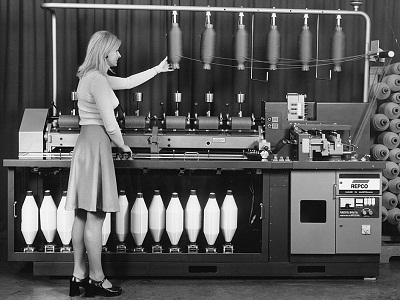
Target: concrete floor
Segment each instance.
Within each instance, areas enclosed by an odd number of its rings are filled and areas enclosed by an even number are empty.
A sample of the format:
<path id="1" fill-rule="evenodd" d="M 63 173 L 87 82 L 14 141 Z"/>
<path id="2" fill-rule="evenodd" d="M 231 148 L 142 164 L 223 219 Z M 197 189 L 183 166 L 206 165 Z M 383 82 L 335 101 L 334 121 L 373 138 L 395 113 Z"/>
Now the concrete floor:
<path id="1" fill-rule="evenodd" d="M 215 300 L 254 299 L 294 299 L 298 300 L 307 299 L 361 299 L 365 300 L 388 299 L 400 299 L 400 260 L 380 265 L 380 275 L 376 280 L 368 281 L 361 279 L 346 278 L 332 279 L 256 279 L 252 278 L 230 279 L 149 279 L 111 278 L 112 282 L 123 287 L 123 294 L 116 299 L 199 299 Z M 68 278 L 57 278 L 32 276 L 32 263 L 16 262 L 7 262 L 5 242 L 3 239 L 0 255 L 0 298 L 21 300 L 26 299 L 39 299 L 43 300 L 50 299 L 72 299 L 68 296 L 69 288 Z M 103 297 L 95 297 L 99 299 Z"/>

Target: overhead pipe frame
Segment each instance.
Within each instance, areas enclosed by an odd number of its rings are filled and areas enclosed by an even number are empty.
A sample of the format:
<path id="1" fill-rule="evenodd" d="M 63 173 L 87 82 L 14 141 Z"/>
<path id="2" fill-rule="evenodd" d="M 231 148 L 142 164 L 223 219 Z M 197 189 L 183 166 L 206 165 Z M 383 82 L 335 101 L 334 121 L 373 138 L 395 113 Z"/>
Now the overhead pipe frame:
<path id="1" fill-rule="evenodd" d="M 180 11 L 203 12 L 220 12 L 253 13 L 251 14 L 260 13 L 297 14 L 330 15 L 352 15 L 364 17 L 366 23 L 365 34 L 365 47 L 364 70 L 363 97 L 363 102 L 368 102 L 369 76 L 369 59 L 371 36 L 371 20 L 367 13 L 357 10 L 352 11 L 348 10 L 327 10 L 305 9 L 292 9 L 270 8 L 255 8 L 233 7 L 190 6 L 144 5 L 112 4 L 94 4 L 72 3 L 42 3 L 41 7 L 51 13 L 52 23 L 52 46 L 53 94 L 53 102 L 56 107 L 57 103 L 57 70 L 56 21 L 56 14 L 55 9 L 91 9 L 114 10 L 134 10 L 157 11 Z M 55 113 L 55 106 L 52 111 Z"/>

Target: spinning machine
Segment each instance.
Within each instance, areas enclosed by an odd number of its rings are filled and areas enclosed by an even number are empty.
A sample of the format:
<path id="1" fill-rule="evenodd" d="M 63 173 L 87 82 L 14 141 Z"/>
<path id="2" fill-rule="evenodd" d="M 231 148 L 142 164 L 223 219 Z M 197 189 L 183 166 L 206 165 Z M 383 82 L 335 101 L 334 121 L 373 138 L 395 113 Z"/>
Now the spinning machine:
<path id="1" fill-rule="evenodd" d="M 386 163 L 379 161 L 370 161 L 370 128 L 364 124 L 373 118 L 372 124 L 387 128 L 389 121 L 380 115 L 372 113 L 375 98 L 386 93 L 384 83 L 369 90 L 368 73 L 365 78 L 363 103 L 320 103 L 306 100 L 306 95 L 287 92 L 287 100 L 282 102 L 260 101 L 263 113 L 259 118 L 242 110 L 247 96 L 241 92 L 235 95 L 235 113 L 213 113 L 214 93 L 204 91 L 204 101 L 208 108 L 204 115 L 198 114 L 196 104 L 193 112 L 181 113 L 183 94 L 177 90 L 172 96 L 173 114 L 163 110 L 161 115 L 143 115 L 140 106 L 144 98 L 141 92 L 134 92 L 135 113 L 131 115 L 118 111 L 116 117 L 126 143 L 133 151 L 132 158 L 121 155 L 112 144 L 119 191 L 120 212 L 107 215 L 103 228 L 103 256 L 105 272 L 110 275 L 129 276 L 349 276 L 374 277 L 378 275 L 381 238 L 381 206 L 382 202 L 381 171 Z M 71 94 L 73 109 L 70 114 L 61 114 L 53 109 L 26 109 L 19 130 L 19 158 L 3 161 L 9 172 L 9 259 L 33 261 L 35 274 L 70 275 L 72 266 L 71 229 L 74 215 L 64 209 L 70 161 L 80 129 L 76 93 Z M 355 11 L 330 11 L 258 8 L 233 8 L 138 5 L 102 5 L 101 9 L 172 10 L 172 22 L 168 32 L 168 56 L 173 68 L 179 70 L 184 63 L 182 33 L 178 20 L 178 11 L 205 11 L 205 28 L 201 34 L 200 59 L 204 73 L 214 67 L 216 32 L 211 20 L 215 12 L 239 12 L 238 26 L 234 35 L 235 73 L 254 66 L 248 66 L 248 34 L 243 18 L 246 13 L 271 13 L 266 56 L 270 71 L 279 72 L 280 35 L 276 21 L 280 14 L 303 14 L 304 20 L 299 36 L 299 58 L 305 73 L 313 66 L 312 37 L 308 21 L 310 15 L 321 14 L 336 15 L 336 25 L 332 39 L 332 63 L 334 72 L 340 72 L 344 57 L 345 40 L 341 22 L 341 14 L 361 16 L 366 20 L 366 45 L 370 44 L 370 25 L 368 16 L 358 10 L 358 1 L 352 1 Z M 101 8 L 94 4 L 43 3 L 41 7 L 50 10 L 55 22 L 55 8 Z M 364 60 L 365 70 L 369 71 L 369 59 L 377 55 L 367 47 Z M 390 155 L 384 149 L 376 147 L 371 151 L 373 157 Z M 382 110 L 393 112 L 393 108 L 383 106 Z M 381 140 L 394 140 L 385 135 Z"/>

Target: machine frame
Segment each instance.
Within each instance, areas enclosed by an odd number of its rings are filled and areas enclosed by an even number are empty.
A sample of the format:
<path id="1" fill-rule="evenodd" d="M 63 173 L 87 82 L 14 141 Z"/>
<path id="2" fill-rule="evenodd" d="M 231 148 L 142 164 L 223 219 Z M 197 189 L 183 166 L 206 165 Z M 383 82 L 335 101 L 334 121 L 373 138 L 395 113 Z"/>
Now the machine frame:
<path id="1" fill-rule="evenodd" d="M 223 177 L 225 171 L 233 170 L 253 173 L 262 177 L 262 202 L 260 214 L 262 231 L 261 252 L 257 253 L 210 254 L 202 253 L 193 254 L 189 253 L 119 253 L 115 252 L 103 253 L 103 261 L 105 272 L 111 276 L 153 276 L 228 277 L 249 276 L 272 277 L 283 276 L 288 277 L 323 277 L 342 276 L 375 277 L 379 275 L 379 267 L 380 253 L 342 254 L 291 254 L 290 249 L 290 173 L 297 170 L 313 173 L 316 169 L 334 173 L 338 169 L 352 173 L 360 171 L 380 174 L 383 162 L 297 162 L 221 161 L 144 160 L 138 159 L 130 161 L 115 161 L 116 170 L 133 169 L 141 171 L 144 177 L 149 170 L 178 171 L 196 171 L 217 172 Z M 23 173 L 42 169 L 69 170 L 70 160 L 29 160 L 7 159 L 3 165 L 8 168 L 8 216 L 9 220 L 8 233 L 8 260 L 13 261 L 32 261 L 34 275 L 67 276 L 72 272 L 73 261 L 72 253 L 47 253 L 43 252 L 25 253 L 20 249 L 15 249 L 17 224 L 20 220 L 17 212 L 24 198 L 26 185 L 36 185 L 38 194 L 44 194 L 46 176 L 41 176 L 38 182 L 31 182 Z"/>

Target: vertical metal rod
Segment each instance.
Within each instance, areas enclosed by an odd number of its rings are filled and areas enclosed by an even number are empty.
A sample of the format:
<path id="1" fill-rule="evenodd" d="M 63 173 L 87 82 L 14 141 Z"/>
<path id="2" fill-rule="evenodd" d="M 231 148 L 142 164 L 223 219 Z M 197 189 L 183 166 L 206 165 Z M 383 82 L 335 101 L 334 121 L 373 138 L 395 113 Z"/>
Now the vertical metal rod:
<path id="1" fill-rule="evenodd" d="M 368 103 L 369 79 L 369 75 L 370 69 L 369 71 L 370 66 L 369 55 L 368 55 L 370 51 L 371 33 L 371 21 L 368 15 L 366 13 L 364 16 L 366 22 L 365 41 L 365 48 L 364 69 L 364 83 L 363 98 L 363 102 Z"/>
<path id="2" fill-rule="evenodd" d="M 319 55 L 319 37 L 320 19 L 320 15 L 317 15 L 317 22 L 316 26 L 317 26 L 316 31 L 317 35 L 316 38 L 316 59 L 315 76 L 317 80 L 318 78 L 318 73 Z"/>
<path id="3" fill-rule="evenodd" d="M 251 22 L 251 53 L 250 70 L 250 79 L 253 79 L 253 66 L 254 48 L 254 16 L 255 16 L 253 12 Z"/>
<path id="4" fill-rule="evenodd" d="M 51 21 L 52 27 L 52 68 L 53 72 L 52 77 L 53 75 L 53 95 L 52 99 L 54 103 L 53 110 L 53 115 L 57 114 L 56 113 L 57 99 L 57 50 L 56 39 L 57 35 L 56 20 L 56 16 L 55 11 L 51 11 L 51 17 L 52 23 Z"/>

